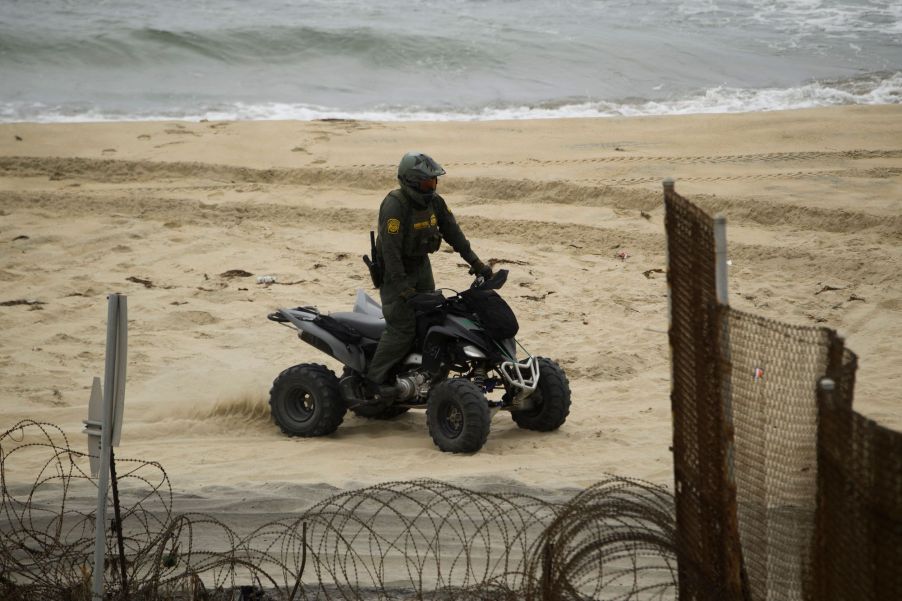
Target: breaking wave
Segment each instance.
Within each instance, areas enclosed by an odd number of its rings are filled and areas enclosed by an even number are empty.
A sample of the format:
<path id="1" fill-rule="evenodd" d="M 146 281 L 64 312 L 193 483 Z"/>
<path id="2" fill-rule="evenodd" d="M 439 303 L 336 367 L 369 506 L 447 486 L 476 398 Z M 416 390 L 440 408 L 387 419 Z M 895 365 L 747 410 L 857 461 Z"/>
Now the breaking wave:
<path id="1" fill-rule="evenodd" d="M 32 121 L 37 122 L 129 121 L 138 120 L 294 120 L 345 119 L 394 122 L 401 121 L 474 121 L 664 115 L 681 114 L 757 112 L 845 105 L 902 104 L 902 72 L 890 73 L 876 73 L 848 80 L 813 81 L 797 87 L 755 89 L 719 86 L 678 98 L 653 100 L 645 99 L 631 99 L 619 101 L 580 101 L 571 99 L 535 104 L 513 104 L 444 109 L 414 106 L 377 107 L 360 110 L 346 110 L 302 103 L 242 103 L 222 104 L 204 109 L 185 107 L 150 112 L 107 110 L 82 104 L 30 104 L 11 102 L 0 104 L 0 122 Z"/>

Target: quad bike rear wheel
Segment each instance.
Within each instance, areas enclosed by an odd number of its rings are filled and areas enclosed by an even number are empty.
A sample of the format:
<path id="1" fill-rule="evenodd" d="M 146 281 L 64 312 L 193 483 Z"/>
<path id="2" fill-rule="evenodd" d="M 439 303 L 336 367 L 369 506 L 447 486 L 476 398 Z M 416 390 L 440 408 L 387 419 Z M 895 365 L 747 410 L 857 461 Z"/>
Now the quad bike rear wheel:
<path id="1" fill-rule="evenodd" d="M 426 412 L 428 429 L 431 437 L 441 451 L 457 453 L 472 453 L 478 451 L 485 443 L 489 434 L 491 417 L 487 401 L 482 389 L 467 379 L 454 378 L 443 382 L 433 388 L 428 398 Z"/>
<path id="2" fill-rule="evenodd" d="M 270 393 L 271 413 L 276 423 L 285 434 L 304 437 L 324 436 L 333 433 L 342 422 L 346 412 L 346 408 L 339 391 L 338 381 L 334 373 L 325 366 L 317 364 L 301 364 L 286 369 L 274 380 Z"/>
<path id="3" fill-rule="evenodd" d="M 568 379 L 560 366 L 550 359 L 538 356 L 539 370 L 539 382 L 536 390 L 531 396 L 532 408 L 524 410 L 515 410 L 511 412 L 512 418 L 520 428 L 537 431 L 552 431 L 557 429 L 565 422 L 568 415 L 571 402 L 571 393 Z"/>

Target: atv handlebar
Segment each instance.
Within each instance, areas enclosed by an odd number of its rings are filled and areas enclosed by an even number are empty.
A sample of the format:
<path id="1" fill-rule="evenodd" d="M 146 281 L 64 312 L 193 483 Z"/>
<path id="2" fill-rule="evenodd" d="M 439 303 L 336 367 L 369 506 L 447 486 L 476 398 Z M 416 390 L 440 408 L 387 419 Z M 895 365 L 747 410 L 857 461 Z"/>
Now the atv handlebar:
<path id="1" fill-rule="evenodd" d="M 503 287 L 509 274 L 509 271 L 505 269 L 501 269 L 487 279 L 481 276 L 477 276 L 472 284 L 471 283 L 470 289 L 477 290 L 497 290 Z"/>
<path id="2" fill-rule="evenodd" d="M 447 287 L 430 292 L 417 293 L 405 302 L 419 314 L 433 310 L 445 304 L 458 302 L 467 291 L 461 292 Z M 487 279 L 478 275 L 471 284 L 469 290 L 497 290 L 504 286 L 509 274 L 509 270 L 500 270 Z M 455 294 L 447 298 L 442 294 L 441 290 L 447 290 Z"/>

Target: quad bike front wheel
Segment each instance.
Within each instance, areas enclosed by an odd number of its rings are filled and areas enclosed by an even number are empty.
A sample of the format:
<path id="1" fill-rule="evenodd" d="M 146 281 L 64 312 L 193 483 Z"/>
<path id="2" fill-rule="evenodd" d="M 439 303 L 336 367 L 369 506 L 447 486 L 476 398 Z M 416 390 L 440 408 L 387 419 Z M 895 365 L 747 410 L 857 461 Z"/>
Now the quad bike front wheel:
<path id="1" fill-rule="evenodd" d="M 539 382 L 536 390 L 531 396 L 532 408 L 524 410 L 515 410 L 511 412 L 512 418 L 520 428 L 537 431 L 552 431 L 557 429 L 565 422 L 568 415 L 571 402 L 571 393 L 568 379 L 560 366 L 550 359 L 538 356 L 539 370 Z"/>
<path id="2" fill-rule="evenodd" d="M 339 391 L 338 381 L 334 373 L 325 366 L 316 364 L 301 364 L 286 369 L 274 380 L 270 393 L 271 413 L 276 423 L 284 433 L 291 436 L 311 437 L 332 434 L 342 422 L 346 412 L 346 408 Z"/>
<path id="3" fill-rule="evenodd" d="M 489 434 L 491 417 L 487 401 L 482 389 L 468 380 L 457 378 L 444 381 L 433 388 L 428 399 L 426 413 L 428 429 L 431 437 L 441 451 L 457 453 L 470 453 L 478 451 L 485 443 Z"/>

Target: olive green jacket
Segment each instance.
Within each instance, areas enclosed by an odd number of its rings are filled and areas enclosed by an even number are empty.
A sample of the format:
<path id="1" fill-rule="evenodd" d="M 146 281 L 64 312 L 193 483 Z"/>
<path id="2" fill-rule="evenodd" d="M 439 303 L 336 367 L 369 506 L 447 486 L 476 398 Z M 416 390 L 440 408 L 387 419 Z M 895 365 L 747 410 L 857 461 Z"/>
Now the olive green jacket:
<path id="1" fill-rule="evenodd" d="M 425 256 L 438 250 L 443 238 L 470 265 L 479 260 L 442 197 L 437 194 L 423 205 L 413 200 L 401 188 L 390 192 L 382 202 L 379 213 L 376 251 L 384 267 L 383 285 L 392 288 L 403 283 L 407 272 L 417 266 Z"/>

